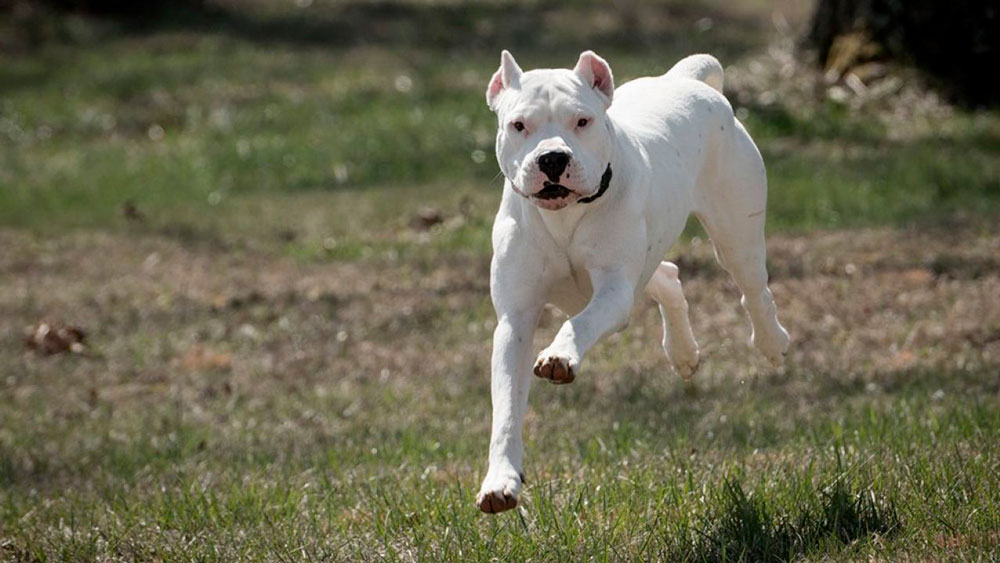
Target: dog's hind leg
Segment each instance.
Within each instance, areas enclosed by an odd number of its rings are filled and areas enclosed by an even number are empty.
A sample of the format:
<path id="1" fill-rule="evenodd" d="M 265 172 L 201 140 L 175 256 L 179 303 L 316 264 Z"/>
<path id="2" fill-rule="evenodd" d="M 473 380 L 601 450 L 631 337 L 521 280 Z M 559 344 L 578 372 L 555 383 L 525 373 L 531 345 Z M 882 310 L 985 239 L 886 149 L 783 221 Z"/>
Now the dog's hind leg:
<path id="1" fill-rule="evenodd" d="M 658 266 L 646 287 L 646 293 L 658 303 L 663 323 L 663 347 L 668 359 L 677 371 L 685 380 L 690 379 L 699 366 L 699 350 L 693 335 L 688 316 L 688 304 L 684 296 L 678 274 L 678 268 L 674 263 L 664 261 Z"/>
<path id="2" fill-rule="evenodd" d="M 722 147 L 727 150 L 719 156 L 727 163 L 707 181 L 696 204 L 696 214 L 713 241 L 717 259 L 733 278 L 742 292 L 741 304 L 750 318 L 752 326 L 751 340 L 777 368 L 781 364 L 789 342 L 788 333 L 777 319 L 776 306 L 769 288 L 766 267 L 766 249 L 764 233 L 767 192 L 766 175 L 760 155 L 749 136 L 738 121 L 734 120 L 735 132 Z"/>

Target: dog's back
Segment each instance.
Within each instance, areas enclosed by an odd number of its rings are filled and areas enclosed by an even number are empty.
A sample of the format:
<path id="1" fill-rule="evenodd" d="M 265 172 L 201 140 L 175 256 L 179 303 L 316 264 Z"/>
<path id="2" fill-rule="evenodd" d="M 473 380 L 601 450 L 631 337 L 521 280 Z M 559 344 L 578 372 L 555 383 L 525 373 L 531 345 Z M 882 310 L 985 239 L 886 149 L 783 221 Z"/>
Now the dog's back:
<path id="1" fill-rule="evenodd" d="M 731 113 L 731 107 L 722 93 L 724 78 L 723 68 L 715 57 L 705 54 L 695 54 L 678 61 L 668 72 L 658 76 L 637 78 L 621 85 L 617 90 L 609 114 L 621 124 L 640 132 L 650 128 L 657 130 L 668 128 L 667 122 L 674 118 L 688 114 L 693 105 L 707 105 L 726 110 L 721 113 Z"/>

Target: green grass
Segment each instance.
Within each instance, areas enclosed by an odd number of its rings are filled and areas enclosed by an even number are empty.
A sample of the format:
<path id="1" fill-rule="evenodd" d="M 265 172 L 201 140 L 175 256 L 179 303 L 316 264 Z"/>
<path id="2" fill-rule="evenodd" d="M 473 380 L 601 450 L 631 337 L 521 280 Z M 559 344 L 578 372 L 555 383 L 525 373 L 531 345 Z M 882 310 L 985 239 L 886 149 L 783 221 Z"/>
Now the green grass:
<path id="1" fill-rule="evenodd" d="M 262 12 L 133 26 L 74 18 L 52 22 L 60 38 L 22 52 L 0 53 L 0 407 L 0 561 L 571 560 L 747 561 L 996 559 L 1000 543 L 1000 334 L 995 224 L 1000 200 L 1000 119 L 994 110 L 936 115 L 907 135 L 893 136 L 878 115 L 829 102 L 736 104 L 764 154 L 770 175 L 769 256 L 776 300 L 794 339 L 787 366 L 774 373 L 744 342 L 749 334 L 737 296 L 697 231 L 676 251 L 704 359 L 693 384 L 671 373 L 658 346 L 659 320 L 651 310 L 594 349 L 572 386 L 535 385 L 526 426 L 527 485 L 518 510 L 489 518 L 472 503 L 484 472 L 489 429 L 488 358 L 494 320 L 488 297 L 489 230 L 501 187 L 492 153 L 494 123 L 482 94 L 501 47 L 512 47 L 523 66 L 570 65 L 583 48 L 595 48 L 612 62 L 618 80 L 666 70 L 679 56 L 705 49 L 738 66 L 769 43 L 771 3 L 736 6 L 713 1 L 627 4 L 322 4 L 305 11 L 265 3 Z M 87 354 L 42 357 L 25 350 L 20 331 L 43 319 L 78 323 L 88 332 Z M 414 223 L 419 208 L 436 210 L 444 221 L 426 228 Z M 551 337 L 561 320 L 546 314 L 536 345 Z M 129 201 L 143 218 L 123 216 Z"/>
<path id="2" fill-rule="evenodd" d="M 496 64 L 500 44 L 512 47 L 525 67 L 572 64 L 580 49 L 598 45 L 614 66 L 618 80 L 664 71 L 677 59 L 692 51 L 711 50 L 731 66 L 767 39 L 767 17 L 751 10 L 729 13 L 712 5 L 665 4 L 638 10 L 647 31 L 611 41 L 597 28 L 583 32 L 554 25 L 545 38 L 521 38 L 517 44 L 501 43 L 521 23 L 516 9 L 402 7 L 399 14 L 361 11 L 359 29 L 373 26 L 365 17 L 380 17 L 385 28 L 374 27 L 375 40 L 346 37 L 346 43 L 324 42 L 306 30 L 335 32 L 353 16 L 322 9 L 305 22 L 293 15 L 271 27 L 252 18 L 210 19 L 189 31 L 182 25 L 132 35 L 106 31 L 101 41 L 78 44 L 48 43 L 28 54 L 0 55 L 0 223 L 21 228 L 117 228 L 122 202 L 130 201 L 166 223 L 226 213 L 219 203 L 248 198 L 318 199 L 313 194 L 344 194 L 347 210 L 384 192 L 371 189 L 394 185 L 431 204 L 449 199 L 452 190 L 471 192 L 494 203 L 501 187 L 492 150 L 495 121 L 482 100 L 484 85 Z M 993 218 L 1000 192 L 1000 120 L 992 112 L 938 117 L 926 134 L 889 142 L 879 121 L 831 102 L 805 108 L 781 106 L 740 105 L 770 168 L 770 224 L 779 229 L 803 229 L 920 223 L 951 213 Z M 610 29 L 629 29 L 629 13 L 583 4 L 530 15 L 554 21 L 575 18 L 603 18 Z M 499 16 L 497 43 L 476 40 L 468 46 L 450 36 Z M 422 43 L 399 45 L 407 30 L 423 21 L 434 35 Z M 703 13 L 716 18 L 711 32 L 697 33 L 693 21 Z M 378 204 L 403 214 L 393 195 Z M 259 228 L 228 234 L 231 238 L 257 237 Z"/>
<path id="3" fill-rule="evenodd" d="M 327 392 L 288 389 L 282 382 L 265 397 L 220 396 L 190 403 L 174 398 L 161 406 L 98 405 L 54 418 L 44 402 L 5 411 L 3 522 L 8 554 L 27 559 L 85 560 L 95 558 L 269 560 L 285 558 L 485 560 L 491 557 L 561 559 L 773 560 L 830 553 L 849 558 L 944 555 L 955 541 L 970 558 L 996 547 L 997 499 L 997 403 L 971 391 L 991 384 L 993 373 L 943 374 L 875 401 L 837 391 L 837 405 L 821 399 L 828 387 L 820 383 L 813 397 L 815 412 L 782 413 L 781 383 L 707 385 L 682 397 L 663 373 L 630 374 L 634 388 L 600 395 L 587 383 L 567 394 L 544 387 L 536 390 L 535 409 L 542 418 L 531 425 L 528 444 L 530 481 L 520 513 L 486 518 L 471 503 L 486 441 L 485 379 L 454 369 L 413 384 L 331 379 Z M 966 390 L 940 404 L 926 389 L 961 376 Z"/>
<path id="4" fill-rule="evenodd" d="M 720 507 L 701 524 L 707 529 L 697 531 L 702 537 L 701 543 L 695 543 L 692 550 L 675 554 L 674 559 L 694 559 L 716 561 L 734 560 L 779 561 L 789 560 L 806 553 L 825 542 L 831 544 L 849 544 L 858 540 L 863 541 L 874 535 L 888 536 L 901 530 L 901 522 L 894 506 L 890 503 L 878 498 L 871 489 L 855 492 L 842 480 L 838 480 L 826 490 L 819 492 L 819 503 L 808 497 L 796 499 L 798 503 L 807 506 L 797 516 L 775 515 L 769 507 L 769 501 L 765 498 L 749 496 L 736 481 L 726 481 L 717 494 Z"/>

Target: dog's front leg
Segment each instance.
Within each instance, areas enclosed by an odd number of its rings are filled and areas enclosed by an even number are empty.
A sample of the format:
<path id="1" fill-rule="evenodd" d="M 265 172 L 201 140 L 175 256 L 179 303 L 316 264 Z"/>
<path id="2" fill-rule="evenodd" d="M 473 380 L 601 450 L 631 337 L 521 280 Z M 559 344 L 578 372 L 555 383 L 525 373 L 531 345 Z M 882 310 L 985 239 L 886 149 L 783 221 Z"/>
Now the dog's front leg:
<path id="1" fill-rule="evenodd" d="M 557 384 L 573 382 L 583 356 L 600 338 L 624 328 L 628 323 L 634 299 L 634 285 L 622 269 L 593 269 L 589 271 L 594 291 L 591 300 L 581 312 L 564 323 L 551 344 L 539 354 L 533 370 L 536 375 Z"/>
<path id="2" fill-rule="evenodd" d="M 488 513 L 496 513 L 516 507 L 519 492 L 524 481 L 523 472 L 523 424 L 531 380 L 530 373 L 533 336 L 538 320 L 539 308 L 529 310 L 507 313 L 498 310 L 498 324 L 494 332 L 492 360 L 491 390 L 493 414 L 491 438 L 489 452 L 489 468 L 477 498 L 477 503 L 481 510 Z"/>

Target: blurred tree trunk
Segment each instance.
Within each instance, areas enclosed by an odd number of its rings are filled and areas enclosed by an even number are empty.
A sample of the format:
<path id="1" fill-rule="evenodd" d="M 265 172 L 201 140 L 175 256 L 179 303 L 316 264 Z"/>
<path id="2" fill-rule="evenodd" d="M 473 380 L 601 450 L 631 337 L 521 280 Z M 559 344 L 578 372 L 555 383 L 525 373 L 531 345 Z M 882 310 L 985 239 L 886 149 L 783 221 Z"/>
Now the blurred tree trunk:
<path id="1" fill-rule="evenodd" d="M 1000 23 L 1000 4 L 995 0 L 953 0 L 946 2 L 938 0 L 818 0 L 807 39 L 818 51 L 820 64 L 829 72 L 839 76 L 853 66 L 875 59 L 892 59 L 914 65 L 928 73 L 945 92 L 958 101 L 973 105 L 996 104 L 1000 99 L 1000 92 L 993 84 L 998 64 L 998 27 Z"/>

